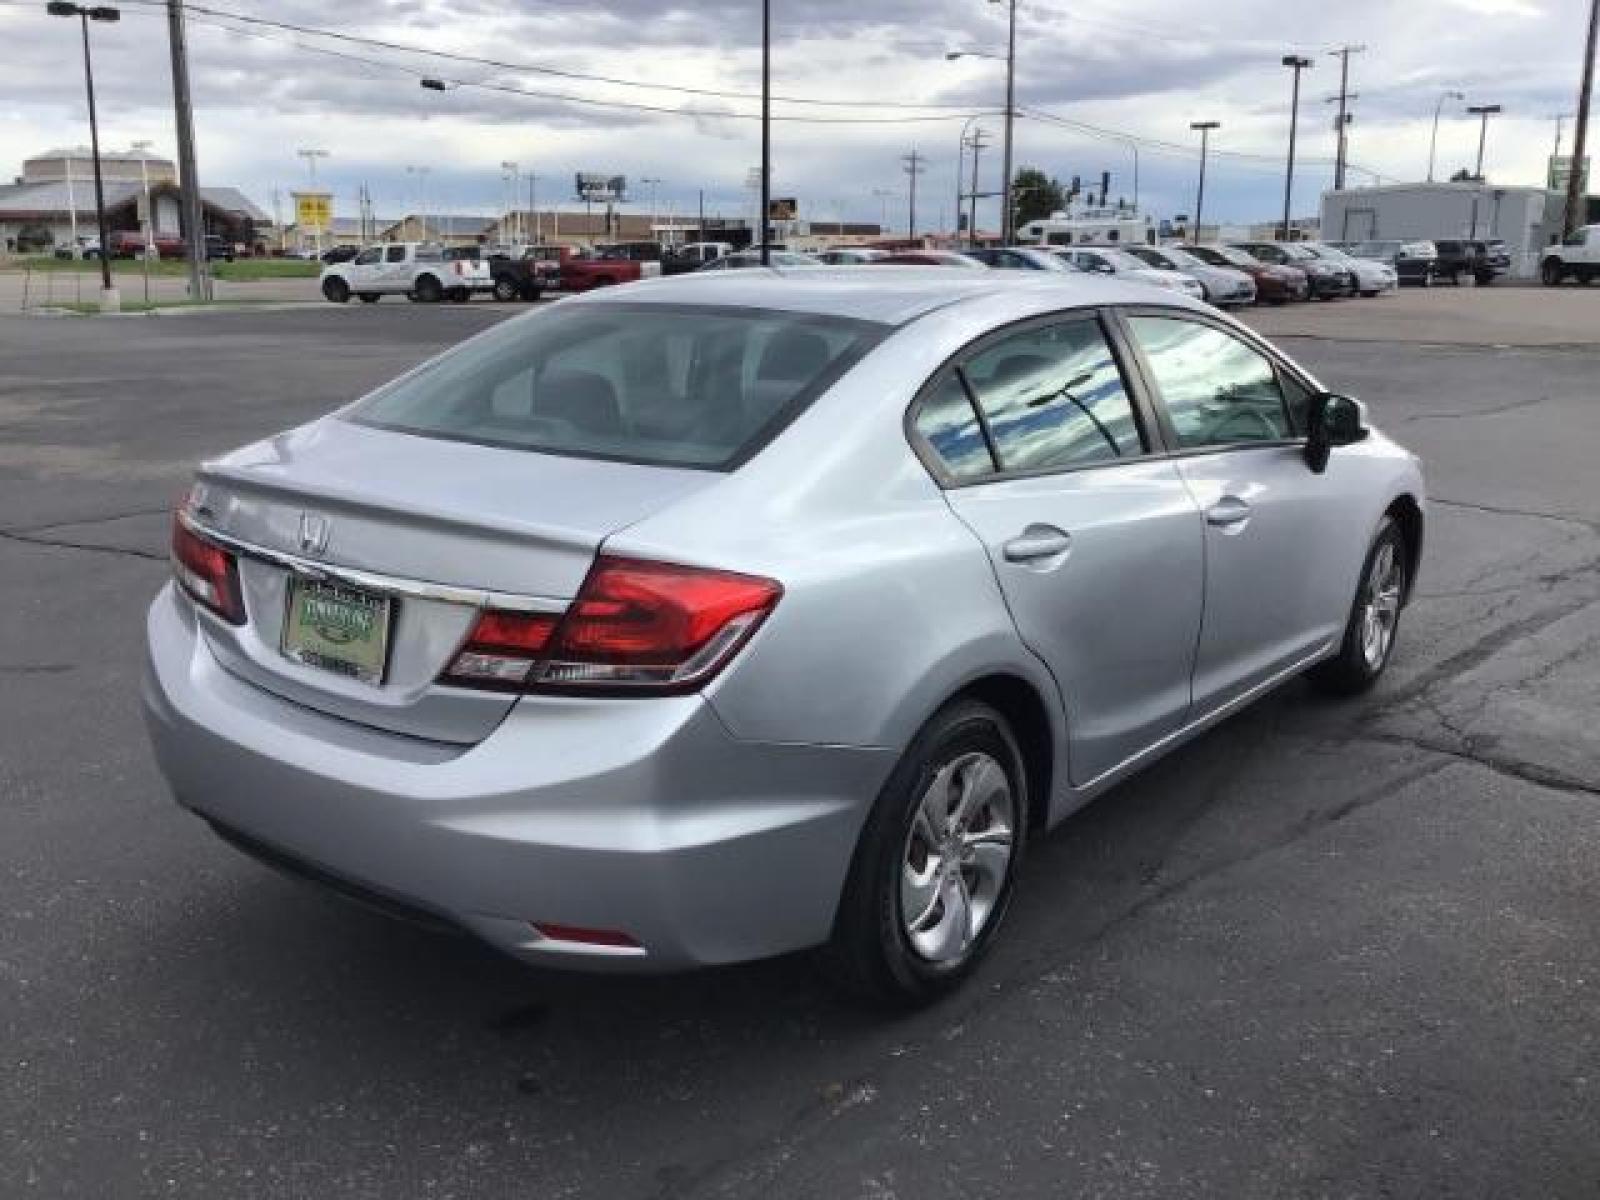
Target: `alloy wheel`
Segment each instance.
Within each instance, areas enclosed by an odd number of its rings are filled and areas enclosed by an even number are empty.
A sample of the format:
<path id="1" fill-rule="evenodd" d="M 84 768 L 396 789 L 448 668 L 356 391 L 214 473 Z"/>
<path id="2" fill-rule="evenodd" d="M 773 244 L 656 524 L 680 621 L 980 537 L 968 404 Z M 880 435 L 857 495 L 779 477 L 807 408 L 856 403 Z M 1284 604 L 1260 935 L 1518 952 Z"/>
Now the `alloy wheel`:
<path id="1" fill-rule="evenodd" d="M 1003 898 L 1012 863 L 1016 814 L 1012 787 L 1005 771 L 995 757 L 980 751 L 962 754 L 937 769 L 913 815 L 903 851 L 899 894 L 900 922 L 908 942 L 917 955 L 930 962 L 950 965 L 969 954 Z"/>
<path id="2" fill-rule="evenodd" d="M 1364 585 L 1360 624 L 1360 641 L 1363 658 L 1369 670 L 1377 671 L 1385 662 L 1393 642 L 1400 609 L 1404 570 L 1394 542 L 1386 541 L 1375 554 Z"/>

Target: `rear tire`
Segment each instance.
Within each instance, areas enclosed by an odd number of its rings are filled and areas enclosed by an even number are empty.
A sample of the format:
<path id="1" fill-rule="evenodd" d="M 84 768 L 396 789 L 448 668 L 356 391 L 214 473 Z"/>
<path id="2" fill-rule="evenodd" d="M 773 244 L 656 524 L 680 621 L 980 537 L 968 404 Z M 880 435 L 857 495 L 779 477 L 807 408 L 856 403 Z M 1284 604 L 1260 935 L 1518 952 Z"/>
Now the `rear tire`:
<path id="1" fill-rule="evenodd" d="M 1394 517 L 1386 516 L 1374 537 L 1364 562 L 1338 654 L 1312 667 L 1306 676 L 1312 685 L 1328 695 L 1354 696 L 1371 688 L 1386 668 L 1398 635 L 1399 621 L 1407 589 L 1408 550 L 1403 532 Z"/>
<path id="2" fill-rule="evenodd" d="M 857 996 L 903 1009 L 929 1004 L 957 986 L 976 966 L 993 943 L 1009 907 L 1028 836 L 1029 797 L 1021 753 L 1007 722 L 995 709 L 973 700 L 956 700 L 937 713 L 914 738 L 877 799 L 857 844 L 830 942 L 822 953 L 823 966 L 835 983 Z"/>
<path id="3" fill-rule="evenodd" d="M 496 300 L 502 302 L 511 302 L 519 299 L 521 290 L 515 280 L 507 275 L 495 280 L 493 294 Z"/>
<path id="4" fill-rule="evenodd" d="M 321 290 L 325 298 L 330 302 L 338 304 L 348 303 L 351 294 L 350 289 L 346 281 L 338 277 L 330 277 L 323 282 Z"/>
<path id="5" fill-rule="evenodd" d="M 432 276 L 424 276 L 416 281 L 414 288 L 414 295 L 416 300 L 421 303 L 438 303 L 443 299 L 444 291 L 442 286 L 438 279 Z"/>

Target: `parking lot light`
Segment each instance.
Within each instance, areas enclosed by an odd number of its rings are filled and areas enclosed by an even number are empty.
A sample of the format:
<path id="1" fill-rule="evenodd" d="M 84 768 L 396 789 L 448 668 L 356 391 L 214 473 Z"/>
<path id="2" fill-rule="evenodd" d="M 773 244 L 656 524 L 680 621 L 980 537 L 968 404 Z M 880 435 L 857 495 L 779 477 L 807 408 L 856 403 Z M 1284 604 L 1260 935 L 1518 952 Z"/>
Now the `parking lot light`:
<path id="1" fill-rule="evenodd" d="M 1207 159 L 1208 137 L 1210 131 L 1220 128 L 1221 122 L 1211 121 L 1190 122 L 1190 129 L 1201 133 L 1201 150 L 1199 176 L 1195 210 L 1193 240 L 1197 243 L 1201 241 L 1201 231 Z"/>
<path id="2" fill-rule="evenodd" d="M 1290 241 L 1292 192 L 1301 72 L 1313 66 L 1311 58 L 1295 55 L 1286 55 L 1281 59 L 1282 65 L 1292 69 L 1293 75 L 1291 112 L 1284 200 L 1284 210 L 1281 234 L 1281 241 Z"/>
<path id="3" fill-rule="evenodd" d="M 1443 105 L 1449 100 L 1463 101 L 1466 97 L 1463 92 L 1456 90 L 1446 90 L 1440 96 L 1435 107 L 1430 144 L 1429 162 L 1427 179 L 1430 183 L 1434 180 L 1436 157 L 1436 148 L 1438 128 Z"/>
<path id="4" fill-rule="evenodd" d="M 1480 183 L 1483 179 L 1483 164 L 1488 118 L 1492 115 L 1500 114 L 1503 110 L 1501 105 L 1497 104 L 1468 106 L 1467 113 L 1480 117 L 1480 134 L 1474 176 Z"/>
<path id="5" fill-rule="evenodd" d="M 110 6 L 87 7 L 64 0 L 50 0 L 46 7 L 49 15 L 61 17 L 78 17 L 81 24 L 94 176 L 100 264 L 102 279 L 101 308 L 112 312 L 120 307 L 119 297 L 111 282 L 109 266 L 110 243 L 105 209 L 102 168 L 98 139 L 97 119 L 88 26 L 89 21 L 109 23 L 120 21 L 120 10 Z"/>

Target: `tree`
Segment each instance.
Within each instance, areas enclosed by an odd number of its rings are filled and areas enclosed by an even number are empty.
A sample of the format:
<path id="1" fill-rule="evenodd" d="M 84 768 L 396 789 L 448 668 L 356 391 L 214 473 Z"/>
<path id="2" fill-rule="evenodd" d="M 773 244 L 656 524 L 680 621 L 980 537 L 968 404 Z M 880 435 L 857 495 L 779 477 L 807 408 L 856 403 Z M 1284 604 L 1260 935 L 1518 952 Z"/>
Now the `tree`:
<path id="1" fill-rule="evenodd" d="M 1015 174 L 1013 184 L 1014 227 L 1019 227 L 1033 220 L 1045 218 L 1065 207 L 1065 191 L 1060 181 L 1046 175 L 1043 171 L 1033 167 L 1022 167 Z"/>

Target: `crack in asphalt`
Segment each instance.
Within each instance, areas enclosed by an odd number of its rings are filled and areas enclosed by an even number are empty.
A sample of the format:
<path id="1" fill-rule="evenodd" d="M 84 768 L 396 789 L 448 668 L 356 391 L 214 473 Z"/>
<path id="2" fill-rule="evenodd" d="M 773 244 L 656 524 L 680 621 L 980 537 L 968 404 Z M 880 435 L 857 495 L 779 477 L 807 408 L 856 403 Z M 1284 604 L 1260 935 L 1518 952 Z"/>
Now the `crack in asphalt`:
<path id="1" fill-rule="evenodd" d="M 157 507 L 136 509 L 100 516 L 30 525 L 0 528 L 0 536 L 19 534 L 35 534 L 54 529 L 104 524 L 135 517 L 168 514 L 172 512 L 173 506 L 169 504 Z"/>
<path id="2" fill-rule="evenodd" d="M 1396 424 L 1407 424 L 1421 421 L 1451 419 L 1464 420 L 1495 416 L 1537 406 L 1551 399 L 1550 395 L 1542 395 L 1535 398 L 1514 401 L 1484 409 L 1459 412 L 1419 413 L 1402 419 Z"/>
<path id="3" fill-rule="evenodd" d="M 1350 742 L 1365 741 L 1412 748 L 1448 757 L 1457 762 L 1473 764 L 1502 776 L 1567 794 L 1587 798 L 1600 798 L 1600 787 L 1541 764 L 1492 753 L 1482 747 L 1483 738 L 1459 730 L 1448 721 L 1441 719 L 1440 723 L 1459 739 L 1462 744 L 1454 746 L 1425 736 L 1377 731 L 1365 731 L 1350 738 Z"/>
<path id="4" fill-rule="evenodd" d="M 0 530 L 0 539 L 30 546 L 76 550 L 135 558 L 139 560 L 164 563 L 169 559 L 167 554 L 126 547 L 119 547 L 41 537 L 13 531 Z"/>
<path id="5" fill-rule="evenodd" d="M 1568 523 L 1583 527 L 1600 535 L 1600 520 L 1591 519 L 1567 514 L 1484 504 L 1436 496 L 1431 496 L 1427 502 L 1431 505 L 1437 505 L 1506 516 L 1514 516 Z"/>

